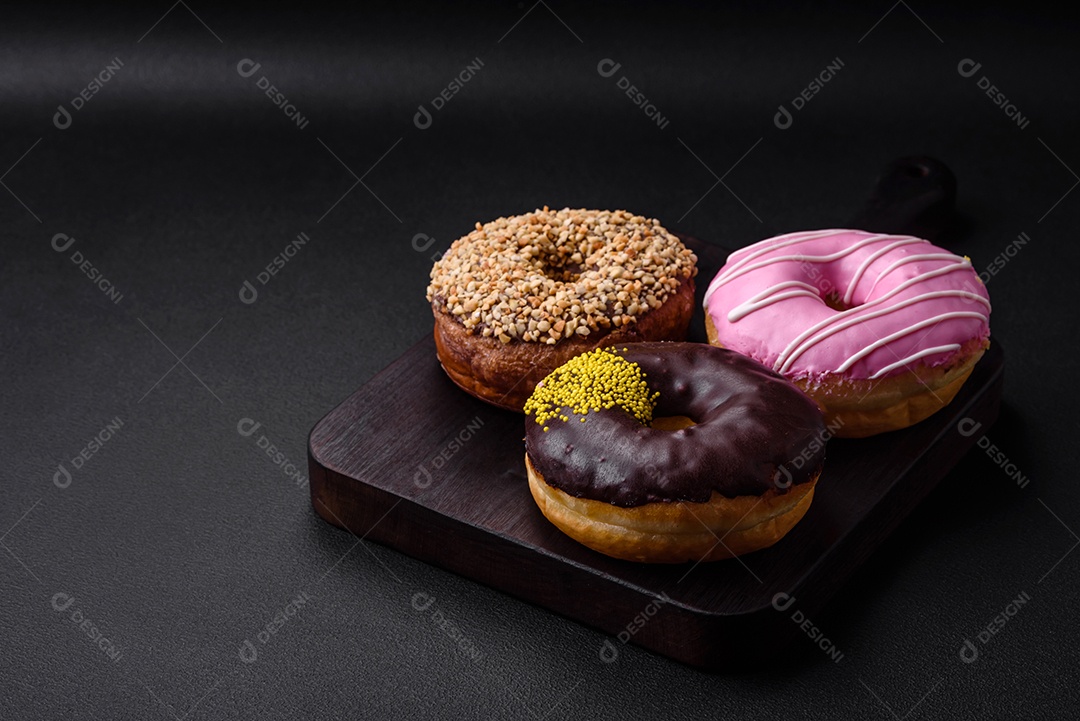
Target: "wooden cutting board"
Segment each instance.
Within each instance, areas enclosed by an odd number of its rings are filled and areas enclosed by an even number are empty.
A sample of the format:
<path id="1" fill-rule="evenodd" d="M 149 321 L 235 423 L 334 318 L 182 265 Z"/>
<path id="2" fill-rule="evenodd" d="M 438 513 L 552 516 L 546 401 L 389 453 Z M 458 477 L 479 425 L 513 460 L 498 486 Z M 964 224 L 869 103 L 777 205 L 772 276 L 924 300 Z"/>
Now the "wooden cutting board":
<path id="1" fill-rule="evenodd" d="M 602 660 L 614 660 L 625 642 L 634 643 L 683 662 L 715 671 L 749 668 L 775 657 L 792 640 L 809 634 L 799 623 L 813 619 L 851 573 L 940 481 L 982 434 L 969 433 L 975 422 L 987 429 L 997 417 L 1003 380 L 1004 355 L 999 344 L 993 343 L 951 405 L 915 427 L 866 439 L 831 439 L 826 464 L 808 514 L 775 546 L 737 559 L 693 565 L 661 566 L 619 561 L 599 554 L 566 537 L 543 517 L 531 498 L 524 469 L 524 416 L 489 406 L 463 393 L 442 373 L 430 333 L 316 424 L 309 438 L 310 491 L 315 512 L 334 525 L 612 634 L 597 651 Z M 886 173 L 855 226 L 887 232 L 917 231 L 926 238 L 936 236 L 950 216 L 956 185 L 947 169 L 926 158 L 898 160 Z M 705 342 L 700 296 L 728 252 L 690 237 L 683 239 L 699 256 L 698 310 L 691 326 L 691 340 Z M 840 653 L 818 638 L 824 653 Z"/>

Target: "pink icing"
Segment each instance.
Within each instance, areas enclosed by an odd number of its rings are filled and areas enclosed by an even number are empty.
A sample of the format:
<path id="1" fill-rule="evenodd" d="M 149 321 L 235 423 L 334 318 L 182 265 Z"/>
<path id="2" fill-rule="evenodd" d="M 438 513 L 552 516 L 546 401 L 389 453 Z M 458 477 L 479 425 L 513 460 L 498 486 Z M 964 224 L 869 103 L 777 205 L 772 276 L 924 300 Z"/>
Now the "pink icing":
<path id="1" fill-rule="evenodd" d="M 938 365 L 951 361 L 966 341 L 989 338 L 990 298 L 969 261 L 919 238 L 837 229 L 793 233 L 770 238 L 732 253 L 705 293 L 705 308 L 717 330 L 719 341 L 726 347 L 749 356 L 791 378 L 803 379 L 838 373 L 854 379 L 871 379 L 894 375 L 915 364 Z M 849 308 L 837 311 L 824 302 L 829 295 Z"/>

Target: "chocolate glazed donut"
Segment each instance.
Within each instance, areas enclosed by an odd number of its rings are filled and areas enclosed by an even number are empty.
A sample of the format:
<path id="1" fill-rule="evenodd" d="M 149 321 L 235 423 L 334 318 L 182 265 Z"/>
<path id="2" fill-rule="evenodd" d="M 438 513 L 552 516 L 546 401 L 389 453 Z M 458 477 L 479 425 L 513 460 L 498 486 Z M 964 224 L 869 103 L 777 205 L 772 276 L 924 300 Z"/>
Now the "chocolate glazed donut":
<path id="1" fill-rule="evenodd" d="M 545 515 L 570 536 L 606 554 L 638 561 L 675 562 L 725 558 L 767 546 L 778 540 L 805 514 L 822 467 L 827 430 L 819 407 L 788 380 L 749 358 L 724 349 L 693 343 L 638 343 L 611 349 L 621 358 L 641 367 L 650 393 L 658 392 L 651 426 L 617 406 L 576 416 L 567 407 L 560 410 L 569 421 L 557 417 L 542 424 L 526 418 L 526 458 L 533 494 Z M 682 416 L 694 425 L 666 431 L 663 419 Z"/>

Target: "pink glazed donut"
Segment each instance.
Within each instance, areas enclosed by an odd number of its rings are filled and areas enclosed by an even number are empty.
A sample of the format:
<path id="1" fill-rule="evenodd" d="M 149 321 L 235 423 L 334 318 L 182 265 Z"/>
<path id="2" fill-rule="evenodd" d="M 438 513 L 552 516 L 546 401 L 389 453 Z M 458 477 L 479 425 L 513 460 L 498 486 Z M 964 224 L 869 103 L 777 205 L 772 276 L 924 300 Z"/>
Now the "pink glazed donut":
<path id="1" fill-rule="evenodd" d="M 707 290 L 704 301 L 709 342 L 749 356 L 793 381 L 820 405 L 833 436 L 862 437 L 913 425 L 950 403 L 989 344 L 990 297 L 969 261 L 917 237 L 835 229 L 793 233 L 770 238 L 732 253 Z"/>

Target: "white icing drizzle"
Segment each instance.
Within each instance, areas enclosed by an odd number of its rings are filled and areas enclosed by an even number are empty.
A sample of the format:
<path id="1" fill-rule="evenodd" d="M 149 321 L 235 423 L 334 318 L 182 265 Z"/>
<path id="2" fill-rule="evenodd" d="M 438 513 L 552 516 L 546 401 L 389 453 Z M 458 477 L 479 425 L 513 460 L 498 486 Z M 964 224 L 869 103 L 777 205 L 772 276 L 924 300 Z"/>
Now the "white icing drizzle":
<path id="1" fill-rule="evenodd" d="M 883 316 L 923 301 L 944 297 L 962 297 L 989 305 L 985 299 L 978 295 L 968 291 L 956 290 L 944 290 L 927 293 L 907 299 L 899 303 L 862 315 L 851 317 L 849 312 L 847 319 L 833 327 L 825 329 L 823 333 L 816 337 L 811 337 L 794 350 L 780 366 L 783 356 L 778 359 L 774 369 L 782 373 L 787 372 L 796 359 L 816 344 L 848 328 L 859 324 L 871 319 Z M 824 324 L 820 323 L 815 328 L 825 328 Z"/>
<path id="2" fill-rule="evenodd" d="M 795 280 L 788 280 L 775 285 L 757 294 L 745 302 L 734 308 L 728 313 L 728 322 L 736 322 L 754 311 L 785 299 L 802 296 L 820 299 L 819 293 L 812 285 Z M 779 292 L 789 288 L 796 288 L 787 292 Z"/>
<path id="3" fill-rule="evenodd" d="M 776 249 L 803 242 L 809 238 L 795 240 L 775 245 L 760 252 L 746 257 L 718 275 L 710 286 L 709 293 L 725 284 L 757 269 L 778 263 L 790 261 L 813 263 L 829 263 L 844 257 L 869 244 L 894 237 L 887 235 L 872 235 L 831 254 L 814 256 L 799 254 L 783 255 L 777 256 L 755 263 L 750 263 L 754 258 Z"/>
<path id="4" fill-rule="evenodd" d="M 732 252 L 728 257 L 728 264 L 739 260 L 744 254 L 752 253 L 756 256 L 778 247 L 828 236 L 851 232 L 850 230 L 838 229 L 829 229 L 814 231 L 801 231 L 773 237 L 750 245 Z"/>
<path id="5" fill-rule="evenodd" d="M 819 322 L 793 339 L 778 357 L 773 369 L 785 374 L 799 356 L 821 341 L 852 325 L 898 310 L 920 301 L 940 297 L 963 297 L 982 303 L 989 309 L 990 303 L 980 296 L 969 291 L 955 290 L 936 291 L 917 296 L 880 310 L 866 313 L 866 311 L 882 304 L 913 285 L 935 277 L 970 267 L 970 263 L 964 258 L 959 262 L 930 271 L 902 283 L 892 290 L 878 298 L 861 305 L 836 314 Z M 823 329 L 827 329 L 824 333 L 816 337 L 812 337 Z M 835 323 L 836 327 L 828 328 Z"/>
<path id="6" fill-rule="evenodd" d="M 872 264 L 881 257 L 899 247 L 916 243 L 929 243 L 929 241 L 914 237 L 900 237 L 902 238 L 876 251 L 865 260 L 855 272 L 849 285 L 843 297 L 844 304 L 851 304 L 854 293 L 858 284 L 869 267 Z"/>
<path id="7" fill-rule="evenodd" d="M 981 314 L 973 311 L 953 311 L 928 318 L 895 332 L 868 345 L 848 358 L 835 372 L 844 373 L 859 360 L 879 348 L 893 341 L 926 327 L 935 325 L 946 320 L 961 318 L 973 318 L 982 320 L 986 317 Z"/>
<path id="8" fill-rule="evenodd" d="M 943 352 L 949 352 L 959 350 L 962 346 L 957 343 L 927 348 L 916 352 L 904 358 L 886 366 L 869 377 L 872 381 L 898 368 L 905 366 L 911 362 L 927 356 Z"/>
<path id="9" fill-rule="evenodd" d="M 705 295 L 704 304 L 707 304 L 712 293 L 722 284 L 720 281 L 752 260 L 773 250 L 820 238 L 853 232 L 849 230 L 837 229 L 832 230 L 799 232 L 771 239 L 779 242 L 764 244 L 769 242 L 763 241 L 739 250 L 729 255 L 728 262 L 719 274 L 713 279 Z M 733 263 L 732 259 L 745 253 L 750 253 L 745 257 L 741 257 Z"/>
<path id="10" fill-rule="evenodd" d="M 907 256 L 892 263 L 878 275 L 868 292 L 868 295 L 872 294 L 878 283 L 887 275 L 896 268 L 913 262 L 933 260 L 958 260 L 961 258 L 951 253 L 936 253 L 932 254 L 919 254 Z"/>
<path id="11" fill-rule="evenodd" d="M 870 296 L 885 276 L 903 265 L 924 261 L 953 261 L 944 266 L 925 271 L 902 282 L 881 296 L 855 307 L 833 314 L 800 333 L 778 356 L 772 369 L 788 374 L 797 359 L 819 343 L 853 326 L 903 309 L 918 303 L 951 297 L 963 298 L 982 305 L 989 311 L 990 303 L 981 295 L 965 290 L 951 289 L 926 292 L 886 306 L 887 302 L 908 288 L 940 276 L 972 267 L 968 260 L 952 253 L 934 252 L 909 255 L 892 262 L 878 274 L 866 295 Z M 874 263 L 900 247 L 917 244 L 930 244 L 927 240 L 911 236 L 879 234 L 869 235 L 838 251 L 825 255 L 808 255 L 793 253 L 764 257 L 779 250 L 822 238 L 862 231 L 832 229 L 788 234 L 744 248 L 731 254 L 725 267 L 713 280 L 705 295 L 706 311 L 712 294 L 723 285 L 764 267 L 783 262 L 814 263 L 830 263 L 841 259 L 868 245 L 885 241 L 887 245 L 873 251 L 856 269 L 842 296 L 844 304 L 851 304 L 858 286 Z M 810 297 L 824 303 L 820 293 L 814 286 L 797 279 L 788 279 L 763 290 L 727 312 L 727 321 L 733 323 L 760 309 L 789 298 Z M 844 373 L 860 360 L 880 348 L 921 329 L 949 320 L 969 318 L 986 320 L 986 313 L 974 311 L 946 312 L 930 318 L 925 318 L 861 348 L 830 373 Z M 960 344 L 953 343 L 919 350 L 875 372 L 870 378 L 876 379 L 921 358 L 960 349 Z"/>

